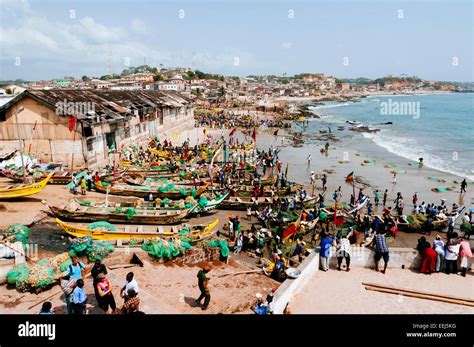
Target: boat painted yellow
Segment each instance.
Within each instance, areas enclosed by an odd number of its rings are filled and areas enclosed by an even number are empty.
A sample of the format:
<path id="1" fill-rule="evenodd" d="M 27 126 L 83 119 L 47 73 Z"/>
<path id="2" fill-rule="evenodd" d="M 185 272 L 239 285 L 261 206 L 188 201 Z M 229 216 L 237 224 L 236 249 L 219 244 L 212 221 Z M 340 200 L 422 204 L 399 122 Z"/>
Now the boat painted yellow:
<path id="1" fill-rule="evenodd" d="M 30 185 L 22 185 L 24 184 L 17 185 L 13 185 L 4 187 L 0 187 L 0 200 L 7 199 L 11 199 L 28 196 L 36 194 L 40 192 L 44 189 L 46 185 L 53 175 L 55 173 L 50 173 L 45 179 L 39 182 L 34 183 Z"/>
<path id="2" fill-rule="evenodd" d="M 95 240 L 119 240 L 142 239 L 164 238 L 166 239 L 177 238 L 181 235 L 179 233 L 183 226 L 183 225 L 174 226 L 138 225 L 114 225 L 118 229 L 115 231 L 109 231 L 101 229 L 87 229 L 88 223 L 66 223 L 56 217 L 56 223 L 67 233 L 75 237 L 84 237 L 88 236 Z M 217 218 L 211 223 L 207 225 L 195 225 L 189 227 L 192 240 L 195 242 L 211 238 L 215 233 L 215 229 L 219 222 Z"/>

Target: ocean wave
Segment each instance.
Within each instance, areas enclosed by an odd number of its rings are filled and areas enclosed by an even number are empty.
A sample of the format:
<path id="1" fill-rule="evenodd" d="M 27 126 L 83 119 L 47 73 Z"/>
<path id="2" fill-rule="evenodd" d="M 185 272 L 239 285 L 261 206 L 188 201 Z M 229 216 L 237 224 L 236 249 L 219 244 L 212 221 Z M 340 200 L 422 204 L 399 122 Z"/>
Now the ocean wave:
<path id="1" fill-rule="evenodd" d="M 383 135 L 384 134 L 369 134 L 363 133 L 364 138 L 371 139 L 376 144 L 392 153 L 404 158 L 418 162 L 419 158 L 423 158 L 424 166 L 437 170 L 472 180 L 474 180 L 474 175 L 472 175 L 460 168 L 453 168 L 452 162 L 444 159 L 438 156 L 428 152 L 413 139 Z"/>
<path id="2" fill-rule="evenodd" d="M 317 106 L 310 106 L 309 108 L 313 110 L 315 110 L 329 108 L 339 107 L 351 105 L 354 103 L 339 103 L 337 104 L 333 104 Z"/>

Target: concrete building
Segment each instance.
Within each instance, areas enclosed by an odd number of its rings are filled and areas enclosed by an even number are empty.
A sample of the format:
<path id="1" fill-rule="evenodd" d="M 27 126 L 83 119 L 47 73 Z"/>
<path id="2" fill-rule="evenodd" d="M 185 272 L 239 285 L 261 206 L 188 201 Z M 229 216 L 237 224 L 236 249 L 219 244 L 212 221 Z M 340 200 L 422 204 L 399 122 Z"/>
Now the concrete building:
<path id="1" fill-rule="evenodd" d="M 160 82 L 159 84 L 158 82 L 158 90 L 169 91 L 178 91 L 178 85 L 173 83 L 164 82 Z"/>
<path id="2" fill-rule="evenodd" d="M 66 166 L 70 166 L 74 158 L 74 167 L 88 167 L 92 169 L 114 163 L 118 159 L 116 154 L 124 146 L 145 144 L 150 136 L 155 136 L 171 138 L 173 133 L 191 129 L 195 125 L 191 100 L 174 91 L 149 91 L 63 90 L 27 90 L 0 107 L 0 152 L 18 149 L 18 135 L 15 113 L 18 117 L 19 137 L 23 142 L 25 149 L 31 148 L 31 152 L 44 162 L 62 162 Z M 70 121 L 76 116 L 76 122 Z"/>

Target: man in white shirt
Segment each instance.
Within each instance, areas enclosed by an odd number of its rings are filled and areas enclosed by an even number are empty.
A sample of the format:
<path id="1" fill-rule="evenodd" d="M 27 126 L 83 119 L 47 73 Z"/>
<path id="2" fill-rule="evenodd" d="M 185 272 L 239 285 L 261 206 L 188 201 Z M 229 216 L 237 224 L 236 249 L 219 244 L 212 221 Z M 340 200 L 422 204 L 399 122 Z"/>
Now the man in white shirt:
<path id="1" fill-rule="evenodd" d="M 132 289 L 138 296 L 139 290 L 138 284 L 134 278 L 134 274 L 133 272 L 129 272 L 126 277 L 126 281 L 124 287 L 122 288 L 120 293 L 121 297 L 123 297 L 125 301 L 128 299 L 127 295 L 129 290 Z"/>
<path id="2" fill-rule="evenodd" d="M 463 217 L 462 222 L 465 223 L 470 223 L 470 218 L 468 214 L 469 213 L 465 213 L 465 215 Z"/>

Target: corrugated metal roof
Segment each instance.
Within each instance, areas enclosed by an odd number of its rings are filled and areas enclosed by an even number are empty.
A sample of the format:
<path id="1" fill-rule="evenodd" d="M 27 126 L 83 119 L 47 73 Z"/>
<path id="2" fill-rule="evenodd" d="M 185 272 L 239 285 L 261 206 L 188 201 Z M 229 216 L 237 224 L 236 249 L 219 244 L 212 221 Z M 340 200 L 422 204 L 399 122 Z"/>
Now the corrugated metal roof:
<path id="1" fill-rule="evenodd" d="M 78 120 L 88 123 L 96 123 L 97 121 L 114 122 L 120 121 L 136 115 L 136 111 L 140 114 L 146 114 L 151 112 L 164 106 L 169 107 L 182 107 L 191 104 L 192 101 L 175 91 L 132 90 L 128 91 L 92 90 L 83 90 L 53 89 L 51 90 L 30 90 L 26 91 L 13 100 L 9 100 L 1 109 L 10 107 L 24 97 L 28 96 L 50 107 L 55 109 L 57 103 L 71 102 L 76 103 L 92 103 L 94 108 L 94 113 L 77 115 Z"/>

